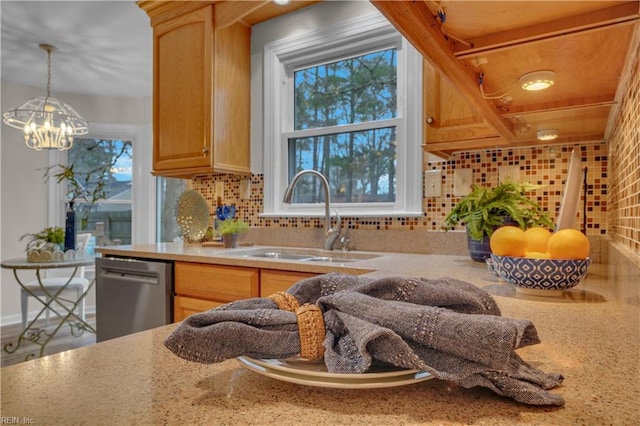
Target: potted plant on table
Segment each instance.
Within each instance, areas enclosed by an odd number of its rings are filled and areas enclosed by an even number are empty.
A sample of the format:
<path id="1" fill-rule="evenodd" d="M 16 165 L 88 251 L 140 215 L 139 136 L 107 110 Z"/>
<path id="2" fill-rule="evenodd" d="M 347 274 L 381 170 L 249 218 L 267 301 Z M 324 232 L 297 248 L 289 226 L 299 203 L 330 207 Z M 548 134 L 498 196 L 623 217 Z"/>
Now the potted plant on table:
<path id="1" fill-rule="evenodd" d="M 45 262 L 55 260 L 60 260 L 56 254 L 62 255 L 62 250 L 64 246 L 65 238 L 65 230 L 60 227 L 48 227 L 39 232 L 22 235 L 21 240 L 28 238 L 26 249 L 28 262 Z"/>
<path id="2" fill-rule="evenodd" d="M 529 191 L 541 188 L 543 186 L 526 183 L 503 182 L 494 189 L 473 185 L 471 193 L 462 198 L 446 217 L 442 228 L 447 231 L 453 229 L 460 224 L 466 225 L 467 235 L 470 255 L 473 260 L 482 262 L 491 255 L 489 244 L 489 239 L 494 230 L 498 227 L 507 224 L 518 226 L 523 230 L 534 226 L 553 228 L 553 223 L 548 214 L 534 201 L 524 195 Z"/>
<path id="3" fill-rule="evenodd" d="M 237 243 L 238 234 L 246 232 L 249 230 L 249 226 L 246 222 L 236 219 L 226 219 L 219 222 L 218 228 L 218 232 L 222 237 L 225 248 L 232 248 L 236 247 Z"/>

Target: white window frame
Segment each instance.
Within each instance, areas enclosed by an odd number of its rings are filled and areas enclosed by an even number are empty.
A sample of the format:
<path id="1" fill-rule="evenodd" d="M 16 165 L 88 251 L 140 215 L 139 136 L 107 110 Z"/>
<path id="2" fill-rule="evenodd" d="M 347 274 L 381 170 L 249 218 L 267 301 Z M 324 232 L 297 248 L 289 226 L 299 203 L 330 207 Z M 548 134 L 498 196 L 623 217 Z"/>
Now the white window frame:
<path id="1" fill-rule="evenodd" d="M 288 133 L 293 130 L 293 104 L 286 101 L 293 98 L 292 73 L 294 69 L 325 60 L 332 60 L 397 46 L 398 73 L 397 90 L 398 110 L 396 119 L 386 121 L 396 123 L 397 144 L 396 149 L 396 203 L 384 203 L 332 204 L 343 216 L 374 217 L 403 216 L 422 216 L 422 151 L 420 146 L 422 139 L 422 57 L 381 14 L 363 16 L 304 34 L 269 43 L 264 49 L 264 150 L 263 154 L 264 192 L 264 208 L 263 217 L 290 216 L 323 216 L 323 204 L 286 204 L 281 201 L 289 180 L 287 155 L 288 147 Z"/>

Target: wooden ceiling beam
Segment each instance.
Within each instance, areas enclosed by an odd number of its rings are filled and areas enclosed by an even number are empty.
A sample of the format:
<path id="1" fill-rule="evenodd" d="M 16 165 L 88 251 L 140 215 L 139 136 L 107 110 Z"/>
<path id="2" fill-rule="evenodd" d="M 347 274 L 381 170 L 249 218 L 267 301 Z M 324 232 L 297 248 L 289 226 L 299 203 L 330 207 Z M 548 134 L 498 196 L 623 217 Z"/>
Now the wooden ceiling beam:
<path id="1" fill-rule="evenodd" d="M 454 55 L 460 59 L 476 56 L 480 54 L 516 47 L 535 42 L 545 41 L 551 39 L 589 31 L 599 30 L 613 26 L 630 24 L 640 20 L 640 12 L 638 8 L 638 2 L 633 1 L 612 7 L 552 21 L 479 37 L 465 41 L 467 45 L 454 40 L 453 45 Z"/>
<path id="2" fill-rule="evenodd" d="M 494 128 L 499 135 L 507 141 L 512 140 L 515 136 L 510 124 L 501 117 L 496 107 L 481 97 L 476 76 L 469 70 L 465 68 L 453 54 L 448 43 L 439 29 L 439 24 L 424 1 L 403 0 L 399 1 L 371 0 L 371 2 L 430 63 L 438 71 L 453 84 L 468 101 L 472 105 L 478 110 L 487 124 Z"/>

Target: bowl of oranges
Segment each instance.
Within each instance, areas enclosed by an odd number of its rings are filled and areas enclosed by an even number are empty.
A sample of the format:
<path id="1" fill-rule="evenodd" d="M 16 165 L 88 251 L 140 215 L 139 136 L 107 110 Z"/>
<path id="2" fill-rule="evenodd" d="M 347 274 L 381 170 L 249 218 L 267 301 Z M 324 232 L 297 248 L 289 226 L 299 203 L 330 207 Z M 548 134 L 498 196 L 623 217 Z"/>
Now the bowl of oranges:
<path id="1" fill-rule="evenodd" d="M 562 291 L 576 286 L 586 275 L 591 262 L 589 257 L 590 247 L 588 238 L 578 230 L 572 229 L 563 229 L 553 233 L 544 228 L 536 227 L 524 231 L 517 227 L 511 226 L 505 226 L 495 230 L 490 239 L 491 254 L 491 262 L 488 262 L 489 269 L 500 278 L 516 286 L 517 291 L 522 293 L 549 296 L 561 295 Z"/>

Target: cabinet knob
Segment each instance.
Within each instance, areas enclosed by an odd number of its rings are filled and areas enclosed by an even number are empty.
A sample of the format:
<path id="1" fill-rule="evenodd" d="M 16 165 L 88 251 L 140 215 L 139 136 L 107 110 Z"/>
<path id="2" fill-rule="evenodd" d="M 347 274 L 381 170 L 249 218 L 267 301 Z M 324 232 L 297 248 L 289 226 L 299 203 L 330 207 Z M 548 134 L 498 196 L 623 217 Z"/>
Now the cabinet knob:
<path id="1" fill-rule="evenodd" d="M 204 155 L 208 154 L 209 150 L 209 148 L 205 146 L 205 147 L 202 148 L 202 152 L 203 154 Z"/>

